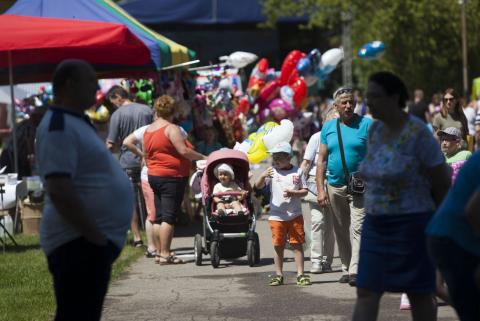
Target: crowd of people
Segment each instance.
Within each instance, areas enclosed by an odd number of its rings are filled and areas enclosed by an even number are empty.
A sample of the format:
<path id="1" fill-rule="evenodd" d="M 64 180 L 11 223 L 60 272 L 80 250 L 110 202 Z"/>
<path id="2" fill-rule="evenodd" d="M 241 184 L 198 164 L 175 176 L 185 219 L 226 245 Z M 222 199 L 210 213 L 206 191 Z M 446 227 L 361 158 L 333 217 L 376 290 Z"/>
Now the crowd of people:
<path id="1" fill-rule="evenodd" d="M 352 320 L 375 320 L 383 292 L 403 292 L 408 298 L 414 320 L 436 320 L 436 295 L 455 308 L 461 320 L 478 320 L 480 316 L 480 195 L 475 177 L 479 170 L 478 153 L 471 155 L 475 147 L 475 120 L 452 88 L 444 91 L 439 106 L 430 106 L 422 101 L 421 92 L 416 90 L 411 104 L 406 86 L 400 78 L 390 72 L 379 72 L 370 76 L 364 100 L 358 91 L 343 87 L 335 91 L 330 104 L 311 106 L 313 117 L 307 126 L 301 122 L 293 142 L 282 142 L 270 149 L 271 164 L 254 183 L 256 189 L 268 188 L 270 192 L 268 218 L 274 251 L 275 275 L 267 282 L 271 287 L 284 285 L 283 258 L 287 242 L 294 251 L 298 286 L 310 286 L 312 282 L 304 267 L 305 256 L 303 247 L 306 232 L 311 234 L 310 273 L 327 273 L 332 271 L 334 244 L 338 245 L 342 274 L 338 282 L 357 287 L 357 299 Z M 187 181 L 194 161 L 206 159 L 209 153 L 222 147 L 217 141 L 215 128 L 205 128 L 201 141 L 191 145 L 187 134 L 176 120 L 177 102 L 170 95 L 162 95 L 154 101 L 153 108 L 132 101 L 126 88 L 115 86 L 106 95 L 107 101 L 117 107 L 111 116 L 106 143 L 97 134 L 83 113 L 95 102 L 96 79 L 93 69 L 86 62 L 71 60 L 58 65 L 53 82 L 55 105 L 49 109 L 38 126 L 36 144 L 38 172 L 46 187 L 47 195 L 40 239 L 53 277 L 57 306 L 56 320 L 99 319 L 112 264 L 124 245 L 127 229 L 132 230 L 134 246 L 143 246 L 139 224 L 145 224 L 147 243 L 145 255 L 161 265 L 186 263 L 170 249 L 183 203 L 189 203 Z M 225 163 L 214 169 L 218 182 L 216 190 L 238 190 L 233 169 Z M 235 200 L 216 199 L 220 210 L 243 214 Z M 312 227 L 303 225 L 305 215 L 311 215 Z M 92 299 L 79 302 L 76 298 L 79 294 Z M 147 217 L 140 215 L 144 198 Z M 308 205 L 308 212 L 302 212 L 302 198 Z M 304 137 L 305 129 L 309 131 L 307 144 Z M 120 155 L 116 161 L 111 152 Z"/>

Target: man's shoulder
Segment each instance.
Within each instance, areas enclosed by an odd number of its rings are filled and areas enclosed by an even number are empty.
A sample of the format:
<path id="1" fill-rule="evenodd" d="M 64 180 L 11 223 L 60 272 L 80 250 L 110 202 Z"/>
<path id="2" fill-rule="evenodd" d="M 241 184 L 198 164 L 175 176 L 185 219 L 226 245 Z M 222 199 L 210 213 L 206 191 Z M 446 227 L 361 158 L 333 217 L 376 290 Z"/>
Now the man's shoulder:
<path id="1" fill-rule="evenodd" d="M 44 116 L 37 128 L 38 132 L 58 132 L 62 133 L 76 131 L 79 126 L 88 125 L 84 119 L 79 115 L 74 115 L 70 113 L 60 110 L 61 109 L 50 108 Z"/>
<path id="2" fill-rule="evenodd" d="M 138 110 L 152 112 L 152 109 L 148 106 L 144 104 L 133 102 L 127 105 L 121 107 L 126 107 L 131 109 L 129 110 Z"/>

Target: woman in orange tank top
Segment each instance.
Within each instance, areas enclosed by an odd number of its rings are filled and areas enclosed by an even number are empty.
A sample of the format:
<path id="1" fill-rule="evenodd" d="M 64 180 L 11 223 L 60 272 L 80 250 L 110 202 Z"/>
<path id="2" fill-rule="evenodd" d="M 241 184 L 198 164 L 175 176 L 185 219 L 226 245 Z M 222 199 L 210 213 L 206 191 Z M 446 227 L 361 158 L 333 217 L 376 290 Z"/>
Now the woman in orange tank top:
<path id="1" fill-rule="evenodd" d="M 171 254 L 170 246 L 173 238 L 175 224 L 178 210 L 181 206 L 188 178 L 191 161 L 206 159 L 205 156 L 193 150 L 191 145 L 183 135 L 181 129 L 172 122 L 177 106 L 173 98 L 167 95 L 163 95 L 156 100 L 154 106 L 157 118 L 146 130 L 144 137 L 145 158 L 148 170 L 149 183 L 154 193 L 155 199 L 156 217 L 153 228 L 155 244 L 157 249 L 156 263 L 163 264 L 177 264 L 184 262 Z"/>

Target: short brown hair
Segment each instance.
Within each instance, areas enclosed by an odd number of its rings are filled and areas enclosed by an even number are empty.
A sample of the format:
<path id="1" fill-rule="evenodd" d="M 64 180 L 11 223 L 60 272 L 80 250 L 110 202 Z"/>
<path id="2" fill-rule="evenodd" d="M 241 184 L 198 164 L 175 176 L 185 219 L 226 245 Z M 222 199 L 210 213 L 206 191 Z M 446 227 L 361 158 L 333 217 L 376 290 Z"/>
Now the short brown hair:
<path id="1" fill-rule="evenodd" d="M 176 109 L 177 105 L 176 101 L 171 96 L 167 95 L 163 95 L 161 96 L 155 100 L 154 107 L 156 113 L 158 117 L 165 118 L 167 118 L 173 115 Z"/>

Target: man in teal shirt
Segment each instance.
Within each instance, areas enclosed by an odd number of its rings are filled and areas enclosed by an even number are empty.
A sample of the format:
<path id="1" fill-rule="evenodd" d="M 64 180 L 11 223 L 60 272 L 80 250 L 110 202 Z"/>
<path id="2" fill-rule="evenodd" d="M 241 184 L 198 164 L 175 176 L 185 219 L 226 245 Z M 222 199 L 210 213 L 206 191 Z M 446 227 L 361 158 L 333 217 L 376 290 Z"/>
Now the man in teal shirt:
<path id="1" fill-rule="evenodd" d="M 346 166 L 349 174 L 357 172 L 360 163 L 366 155 L 368 135 L 368 130 L 373 120 L 354 114 L 355 103 L 352 90 L 348 88 L 340 88 L 334 94 L 334 105 L 339 114 L 339 118 L 326 122 L 322 129 L 320 141 L 319 155 L 317 163 L 317 200 L 321 207 L 330 204 L 333 215 L 333 223 L 341 260 L 343 274 L 339 282 L 348 283 L 355 287 L 358 262 L 361 230 L 364 217 L 363 195 L 354 195 L 347 193 L 347 180 L 342 162 L 337 130 L 337 123 L 339 121 Z M 324 181 L 325 177 L 324 172 L 325 166 L 323 161 L 327 161 L 326 176 L 327 181 L 326 192 Z"/>

